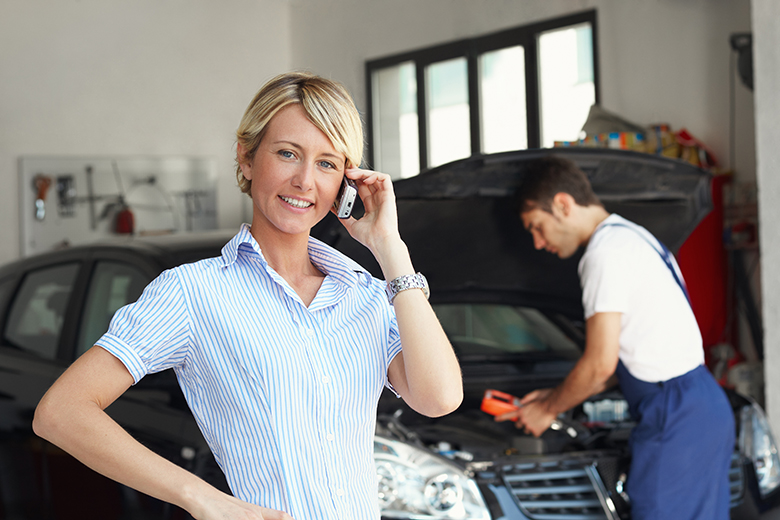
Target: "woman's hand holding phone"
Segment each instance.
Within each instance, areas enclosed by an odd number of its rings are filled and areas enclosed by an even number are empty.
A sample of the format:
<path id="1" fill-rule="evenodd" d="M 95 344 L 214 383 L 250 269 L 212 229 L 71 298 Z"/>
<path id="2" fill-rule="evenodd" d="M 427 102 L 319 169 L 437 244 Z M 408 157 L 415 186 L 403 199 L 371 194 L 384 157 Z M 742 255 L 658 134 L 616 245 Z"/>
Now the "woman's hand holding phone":
<path id="1" fill-rule="evenodd" d="M 340 220 L 352 237 L 371 250 L 380 265 L 385 271 L 385 265 L 396 263 L 389 259 L 399 253 L 408 258 L 408 251 L 402 241 L 398 229 L 398 223 L 395 197 L 391 178 L 388 174 L 356 168 L 346 170 L 345 176 L 354 181 L 357 187 L 357 193 L 361 200 L 365 211 L 360 220 L 351 217 Z M 388 279 L 393 279 L 393 273 L 384 272 Z M 399 274 L 412 274 L 414 270 L 409 273 L 403 272 Z"/>
<path id="2" fill-rule="evenodd" d="M 357 186 L 353 180 L 344 175 L 341 186 L 335 201 L 334 202 L 334 210 L 338 218 L 345 219 L 350 217 L 353 209 L 357 194 Z"/>

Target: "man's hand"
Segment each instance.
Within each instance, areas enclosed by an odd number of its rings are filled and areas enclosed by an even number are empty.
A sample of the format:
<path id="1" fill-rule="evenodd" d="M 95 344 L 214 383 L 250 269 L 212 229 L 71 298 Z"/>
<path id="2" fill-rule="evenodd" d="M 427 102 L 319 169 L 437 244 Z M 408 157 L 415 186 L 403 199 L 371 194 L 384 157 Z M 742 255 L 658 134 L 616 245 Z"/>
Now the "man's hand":
<path id="1" fill-rule="evenodd" d="M 548 410 L 547 402 L 554 389 L 539 389 L 525 395 L 521 400 L 522 407 L 517 410 L 496 416 L 495 421 L 516 420 L 516 428 L 523 428 L 525 432 L 538 437 L 547 430 L 556 418 L 556 414 Z"/>

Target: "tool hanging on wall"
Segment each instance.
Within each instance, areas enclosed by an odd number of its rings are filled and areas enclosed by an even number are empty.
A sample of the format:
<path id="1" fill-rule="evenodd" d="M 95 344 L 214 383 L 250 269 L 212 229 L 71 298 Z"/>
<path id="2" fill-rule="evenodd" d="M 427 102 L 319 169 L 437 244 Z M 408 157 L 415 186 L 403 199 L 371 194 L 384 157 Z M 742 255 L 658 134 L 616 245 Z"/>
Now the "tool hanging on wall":
<path id="1" fill-rule="evenodd" d="M 132 234 L 134 230 L 135 219 L 134 215 L 126 201 L 126 194 L 120 173 L 118 167 L 117 160 L 112 160 L 112 167 L 119 192 L 118 207 L 115 223 L 115 232 L 119 234 Z"/>
<path id="2" fill-rule="evenodd" d="M 135 218 L 133 213 L 130 208 L 125 202 L 123 197 L 120 197 L 120 209 L 116 216 L 116 223 L 115 232 L 119 234 L 132 234 L 134 231 L 134 224 Z"/>
<path id="3" fill-rule="evenodd" d="M 35 218 L 41 222 L 45 217 L 45 201 L 47 193 L 52 183 L 52 178 L 41 174 L 37 174 L 33 179 L 33 187 L 37 193 L 35 204 Z"/>

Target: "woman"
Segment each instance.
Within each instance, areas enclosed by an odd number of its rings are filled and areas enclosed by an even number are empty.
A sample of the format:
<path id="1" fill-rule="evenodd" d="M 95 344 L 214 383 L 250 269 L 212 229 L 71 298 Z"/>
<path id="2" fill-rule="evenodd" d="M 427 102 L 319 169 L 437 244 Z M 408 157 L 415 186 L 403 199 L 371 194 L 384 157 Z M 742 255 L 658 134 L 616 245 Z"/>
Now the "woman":
<path id="1" fill-rule="evenodd" d="M 359 116 L 346 90 L 334 82 L 308 74 L 292 73 L 275 77 L 260 90 L 246 111 L 237 133 L 237 175 L 241 189 L 253 200 L 252 227 L 244 225 L 218 257 L 168 270 L 149 285 L 137 302 L 117 311 L 106 334 L 58 379 L 37 406 L 34 431 L 69 452 L 91 468 L 140 491 L 182 507 L 197 519 L 379 518 L 372 453 L 377 399 L 386 385 L 417 411 L 433 417 L 452 412 L 463 400 L 459 363 L 426 298 L 424 279 L 415 274 L 407 249 L 398 232 L 394 195 L 389 175 L 359 169 L 363 139 Z M 236 497 L 227 495 L 139 444 L 104 412 L 105 408 L 146 374 L 173 367 L 189 405 Z M 342 220 L 349 233 L 372 251 L 389 283 L 375 279 L 354 262 L 309 236 L 311 228 L 331 211 L 344 175 L 355 181 L 366 211 L 362 218 Z"/>

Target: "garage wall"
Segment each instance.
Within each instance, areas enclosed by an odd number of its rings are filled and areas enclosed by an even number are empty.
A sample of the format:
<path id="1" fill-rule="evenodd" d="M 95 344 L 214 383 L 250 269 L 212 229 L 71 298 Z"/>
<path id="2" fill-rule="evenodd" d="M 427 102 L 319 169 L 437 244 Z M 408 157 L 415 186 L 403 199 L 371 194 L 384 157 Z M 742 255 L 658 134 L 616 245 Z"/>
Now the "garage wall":
<path id="1" fill-rule="evenodd" d="M 0 4 L 0 178 L 4 182 L 0 195 L 0 263 L 15 258 L 20 254 L 18 160 L 23 155 L 107 156 L 140 155 L 188 155 L 214 157 L 218 172 L 218 219 L 221 226 L 235 227 L 250 213 L 235 185 L 232 137 L 247 104 L 264 81 L 289 67 L 289 8 L 284 0 L 132 0 L 3 0 Z"/>
<path id="2" fill-rule="evenodd" d="M 685 127 L 712 148 L 723 165 L 728 166 L 731 161 L 729 146 L 729 80 L 731 52 L 728 39 L 731 33 L 750 31 L 750 0 L 523 0 L 484 0 L 333 0 L 326 2 L 311 0 L 293 0 L 291 4 L 293 25 L 292 64 L 342 81 L 351 90 L 359 107 L 365 111 L 364 64 L 366 60 L 461 38 L 485 34 L 512 27 L 588 9 L 597 8 L 602 96 L 603 106 L 643 126 L 664 121 L 674 129 Z M 755 176 L 752 94 L 740 85 L 736 87 L 736 170 L 741 178 L 752 180 Z"/>
<path id="3" fill-rule="evenodd" d="M 777 376 L 780 372 L 780 267 L 780 216 L 780 150 L 778 146 L 780 139 L 780 106 L 777 101 L 777 94 L 780 90 L 780 4 L 775 0 L 753 0 L 754 54 L 755 88 L 758 180 L 759 230 L 761 249 L 763 312 L 765 355 L 766 407 L 776 439 L 780 441 L 780 380 Z"/>

